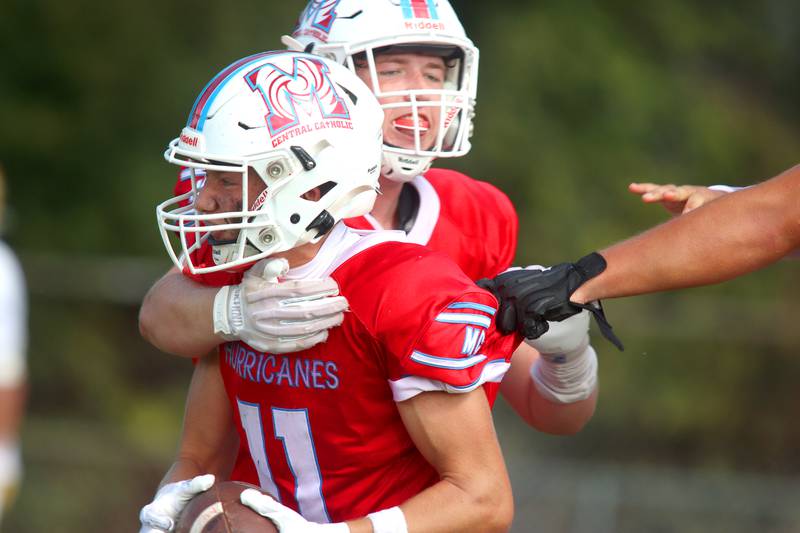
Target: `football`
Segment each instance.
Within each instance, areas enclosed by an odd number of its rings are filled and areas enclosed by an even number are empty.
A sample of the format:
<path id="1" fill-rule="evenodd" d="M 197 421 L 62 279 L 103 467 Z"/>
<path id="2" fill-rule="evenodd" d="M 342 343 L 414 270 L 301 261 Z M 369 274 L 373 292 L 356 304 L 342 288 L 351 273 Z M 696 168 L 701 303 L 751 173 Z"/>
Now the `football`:
<path id="1" fill-rule="evenodd" d="M 278 530 L 271 521 L 240 503 L 240 493 L 246 489 L 251 488 L 269 494 L 257 487 L 248 483 L 233 481 L 227 481 L 214 484 L 210 489 L 196 496 L 189 502 L 180 515 L 174 531 L 178 533 L 278 533 Z"/>

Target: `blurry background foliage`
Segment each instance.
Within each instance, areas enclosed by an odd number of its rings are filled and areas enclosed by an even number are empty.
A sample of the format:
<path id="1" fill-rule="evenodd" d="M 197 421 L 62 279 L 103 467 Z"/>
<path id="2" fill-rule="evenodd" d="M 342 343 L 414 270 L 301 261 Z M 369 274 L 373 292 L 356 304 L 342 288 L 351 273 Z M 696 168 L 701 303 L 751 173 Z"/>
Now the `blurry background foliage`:
<path id="1" fill-rule="evenodd" d="M 132 531 L 139 507 L 149 500 L 174 451 L 191 365 L 157 353 L 138 338 L 136 315 L 143 292 L 169 265 L 156 230 L 153 206 L 170 195 L 176 171 L 160 157 L 167 142 L 178 134 L 196 94 L 217 71 L 238 57 L 280 46 L 279 36 L 292 28 L 303 2 L 162 2 L 7 0 L 0 4 L 0 157 L 9 178 L 11 209 L 7 239 L 20 252 L 29 280 L 31 297 L 30 406 L 24 433 L 26 475 L 18 503 L 3 528 L 12 532 Z M 572 259 L 665 220 L 662 209 L 643 205 L 625 190 L 629 181 L 746 185 L 797 164 L 800 133 L 797 3 L 790 1 L 549 1 L 454 2 L 468 32 L 481 50 L 479 98 L 471 155 L 442 163 L 498 185 L 514 200 L 522 219 L 517 264 L 558 262 Z M 800 435 L 795 416 L 800 408 L 800 339 L 795 302 L 800 296 L 800 265 L 787 261 L 755 275 L 720 286 L 606 303 L 607 311 L 628 349 L 620 354 L 596 334 L 601 361 L 601 398 L 595 419 L 578 437 L 552 438 L 523 428 L 501 404 L 496 408 L 499 429 L 519 500 L 515 531 L 669 531 L 796 531 Z"/>

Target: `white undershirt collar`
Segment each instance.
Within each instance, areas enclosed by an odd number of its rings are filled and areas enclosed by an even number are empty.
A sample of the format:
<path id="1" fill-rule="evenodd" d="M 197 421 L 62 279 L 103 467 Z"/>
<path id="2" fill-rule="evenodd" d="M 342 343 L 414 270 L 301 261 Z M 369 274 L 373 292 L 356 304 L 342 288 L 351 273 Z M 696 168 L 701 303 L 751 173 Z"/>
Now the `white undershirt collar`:
<path id="1" fill-rule="evenodd" d="M 409 183 L 416 188 L 420 198 L 420 203 L 417 215 L 412 227 L 407 236 L 407 241 L 422 245 L 427 245 L 431 237 L 439 218 L 441 206 L 440 198 L 436 190 L 424 176 L 419 175 L 414 178 Z M 384 229 L 377 219 L 370 214 L 363 216 L 375 229 Z"/>
<path id="2" fill-rule="evenodd" d="M 406 235 L 401 231 L 361 231 L 352 229 L 339 221 L 333 228 L 314 258 L 306 264 L 290 269 L 282 279 L 286 280 L 301 279 L 320 279 L 328 276 L 341 264 L 361 251 L 377 244 L 391 241 L 408 242 Z"/>

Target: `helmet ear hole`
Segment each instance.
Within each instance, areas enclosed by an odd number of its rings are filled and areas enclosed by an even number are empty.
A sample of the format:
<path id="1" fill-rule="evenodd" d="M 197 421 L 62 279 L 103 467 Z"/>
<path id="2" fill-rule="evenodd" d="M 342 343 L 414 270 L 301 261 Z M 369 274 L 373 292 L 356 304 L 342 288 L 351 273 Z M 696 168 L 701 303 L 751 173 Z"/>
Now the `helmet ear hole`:
<path id="1" fill-rule="evenodd" d="M 336 186 L 336 183 L 332 181 L 328 181 L 316 187 L 310 189 L 303 193 L 300 197 L 306 200 L 317 202 L 319 201 L 329 192 Z"/>
<path id="2" fill-rule="evenodd" d="M 324 183 L 318 187 L 320 191 L 320 198 L 324 197 L 327 193 L 331 191 L 336 185 L 336 183 L 332 181 L 329 181 Z"/>

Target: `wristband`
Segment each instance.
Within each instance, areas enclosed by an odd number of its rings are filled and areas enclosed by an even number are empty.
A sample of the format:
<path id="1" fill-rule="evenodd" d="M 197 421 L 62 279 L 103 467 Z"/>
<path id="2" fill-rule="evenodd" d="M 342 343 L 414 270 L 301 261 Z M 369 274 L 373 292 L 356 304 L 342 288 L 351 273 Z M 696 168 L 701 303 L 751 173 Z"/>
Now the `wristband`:
<path id="1" fill-rule="evenodd" d="M 400 507 L 395 506 L 378 512 L 368 514 L 367 517 L 372 523 L 373 533 L 408 533 L 408 529 L 404 514 Z"/>
<path id="2" fill-rule="evenodd" d="M 713 185 L 708 187 L 709 190 L 725 192 L 726 193 L 732 193 L 743 189 L 748 187 L 737 187 L 725 185 Z"/>
<path id="3" fill-rule="evenodd" d="M 214 333 L 227 340 L 236 340 L 235 331 L 243 324 L 243 318 L 241 314 L 241 288 L 237 285 L 222 287 L 215 296 L 213 304 L 213 321 Z"/>

